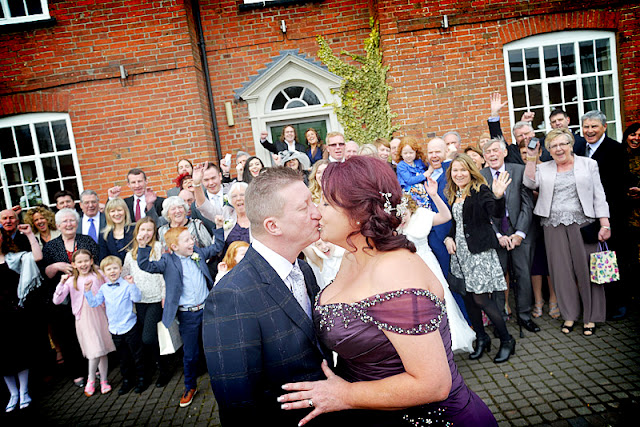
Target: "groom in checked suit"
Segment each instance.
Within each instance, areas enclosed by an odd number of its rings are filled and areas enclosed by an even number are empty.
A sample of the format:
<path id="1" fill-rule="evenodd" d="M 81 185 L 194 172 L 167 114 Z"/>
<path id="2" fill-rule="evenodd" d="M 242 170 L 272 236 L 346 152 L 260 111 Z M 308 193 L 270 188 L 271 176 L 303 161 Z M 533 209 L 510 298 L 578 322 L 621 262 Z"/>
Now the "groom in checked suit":
<path id="1" fill-rule="evenodd" d="M 311 199 L 311 195 L 298 172 L 284 167 L 273 167 L 252 180 L 245 194 L 247 214 L 250 221 L 253 241 L 244 258 L 214 287 L 206 300 L 203 327 L 203 340 L 212 389 L 219 406 L 220 419 L 223 426 L 246 426 L 270 423 L 280 426 L 295 426 L 312 409 L 287 411 L 281 409 L 276 399 L 284 393 L 281 386 L 286 383 L 326 379 L 320 367 L 324 358 L 333 366 L 331 355 L 317 340 L 311 318 L 311 311 L 315 297 L 319 291 L 313 272 L 306 262 L 297 258 L 304 248 L 319 239 L 319 222 L 321 215 Z M 313 420 L 308 425 L 324 425 L 334 414 L 325 414 Z"/>
<path id="2" fill-rule="evenodd" d="M 506 211 L 506 216 L 502 218 L 493 218 L 493 226 L 501 247 L 497 251 L 504 273 L 511 271 L 514 276 L 509 279 L 517 279 L 517 287 L 516 292 L 518 307 L 517 321 L 530 332 L 537 332 L 541 329 L 534 323 L 531 317 L 533 294 L 530 273 L 535 236 L 528 235 L 533 218 L 533 196 L 531 191 L 523 185 L 524 166 L 513 163 L 504 163 L 508 152 L 504 139 L 492 139 L 483 146 L 483 151 L 487 166 L 481 172 L 491 188 L 494 179 L 501 173 L 507 172 L 512 180 L 505 193 Z M 505 304 L 505 292 L 500 292 L 495 294 L 497 305 L 502 308 Z"/>

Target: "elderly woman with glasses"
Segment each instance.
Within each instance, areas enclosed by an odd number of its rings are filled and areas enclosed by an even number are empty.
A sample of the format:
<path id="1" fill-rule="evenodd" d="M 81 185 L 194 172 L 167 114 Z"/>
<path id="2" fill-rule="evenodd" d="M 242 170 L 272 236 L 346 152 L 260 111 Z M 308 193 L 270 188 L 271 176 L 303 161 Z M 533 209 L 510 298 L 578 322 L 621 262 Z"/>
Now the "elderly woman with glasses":
<path id="1" fill-rule="evenodd" d="M 165 249 L 167 247 L 164 236 L 170 228 L 186 226 L 194 239 L 197 246 L 203 248 L 212 244 L 212 237 L 211 235 L 201 220 L 188 217 L 189 205 L 181 198 L 177 196 L 173 196 L 163 200 L 163 206 L 162 215 L 168 223 L 158 229 L 159 240 Z"/>
<path id="2" fill-rule="evenodd" d="M 551 279 L 554 284 L 561 315 L 564 320 L 561 330 L 565 335 L 571 333 L 583 306 L 583 335 L 588 336 L 595 334 L 596 322 L 605 322 L 606 314 L 605 292 L 603 287 L 590 282 L 589 254 L 596 251 L 598 241 L 603 242 L 610 238 L 609 207 L 601 181 L 597 162 L 587 157 L 577 156 L 573 154 L 574 136 L 568 129 L 554 129 L 545 137 L 545 144 L 552 157 L 551 161 L 537 164 L 538 147 L 527 150 L 527 161 L 523 183 L 531 189 L 540 191 L 534 211 L 541 218 Z"/>

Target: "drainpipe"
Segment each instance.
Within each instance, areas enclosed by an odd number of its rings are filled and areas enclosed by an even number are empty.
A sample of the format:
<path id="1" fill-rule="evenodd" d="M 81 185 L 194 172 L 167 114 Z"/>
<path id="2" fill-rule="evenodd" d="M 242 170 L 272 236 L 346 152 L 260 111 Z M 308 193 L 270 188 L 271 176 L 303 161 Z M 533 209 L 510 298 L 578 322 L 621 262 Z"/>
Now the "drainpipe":
<path id="1" fill-rule="evenodd" d="M 201 18 L 199 0 L 193 0 L 193 10 L 198 38 L 198 45 L 200 49 L 202 66 L 204 74 L 212 124 L 212 130 L 215 141 L 216 152 L 218 160 L 219 164 L 222 159 L 222 154 L 219 136 L 218 127 L 213 96 L 210 76 L 206 50 L 206 45 L 203 32 Z"/>

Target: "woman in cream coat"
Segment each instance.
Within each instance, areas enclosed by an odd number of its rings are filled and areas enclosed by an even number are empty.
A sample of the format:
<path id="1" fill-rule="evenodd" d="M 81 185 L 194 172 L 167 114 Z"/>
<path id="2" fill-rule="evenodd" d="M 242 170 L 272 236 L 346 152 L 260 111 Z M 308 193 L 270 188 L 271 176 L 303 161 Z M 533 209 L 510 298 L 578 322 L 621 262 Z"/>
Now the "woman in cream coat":
<path id="1" fill-rule="evenodd" d="M 535 214 L 541 217 L 551 278 L 556 290 L 560 311 L 564 321 L 561 331 L 566 334 L 570 333 L 579 317 L 581 304 L 583 308 L 584 335 L 589 336 L 595 334 L 595 322 L 605 322 L 606 314 L 605 293 L 602 285 L 592 284 L 590 280 L 589 255 L 597 250 L 597 241 L 603 242 L 610 238 L 609 208 L 600 178 L 597 162 L 589 158 L 574 155 L 573 150 L 574 138 L 572 133 L 565 129 L 554 129 L 545 137 L 545 144 L 554 160 L 536 165 L 537 150 L 528 149 L 525 173 L 523 183 L 531 189 L 539 191 L 539 196 L 534 210 Z"/>

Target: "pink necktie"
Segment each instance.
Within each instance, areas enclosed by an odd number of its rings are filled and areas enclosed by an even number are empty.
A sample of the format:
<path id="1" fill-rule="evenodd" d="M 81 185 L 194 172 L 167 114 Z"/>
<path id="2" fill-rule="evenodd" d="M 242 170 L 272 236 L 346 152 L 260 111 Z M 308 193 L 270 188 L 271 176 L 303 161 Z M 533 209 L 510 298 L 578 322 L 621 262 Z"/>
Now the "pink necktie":
<path id="1" fill-rule="evenodd" d="M 136 202 L 135 217 L 136 223 L 141 217 L 140 200 L 141 199 L 137 199 Z"/>

